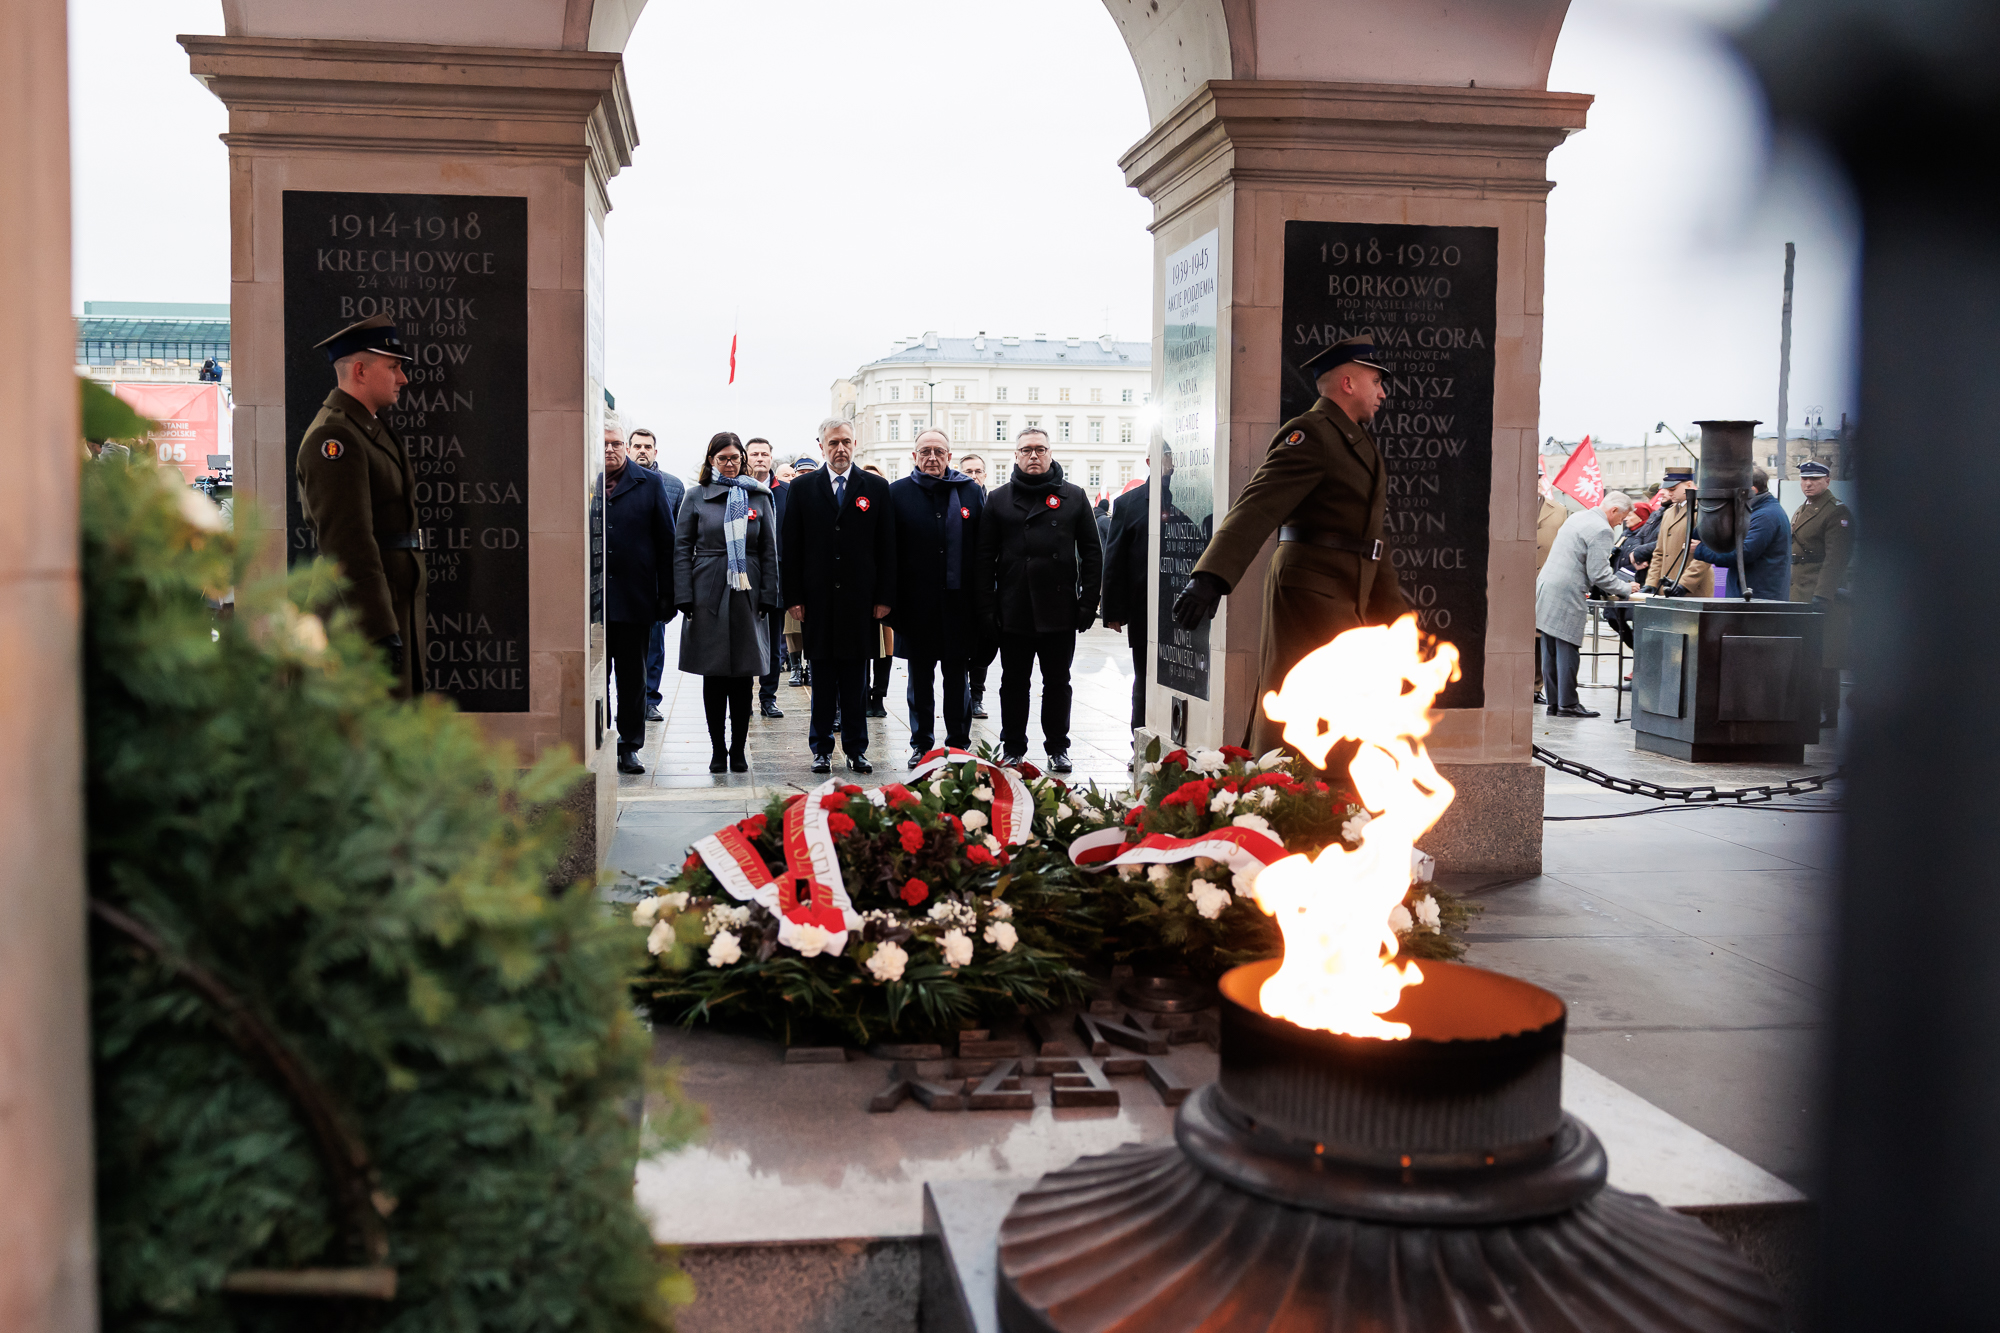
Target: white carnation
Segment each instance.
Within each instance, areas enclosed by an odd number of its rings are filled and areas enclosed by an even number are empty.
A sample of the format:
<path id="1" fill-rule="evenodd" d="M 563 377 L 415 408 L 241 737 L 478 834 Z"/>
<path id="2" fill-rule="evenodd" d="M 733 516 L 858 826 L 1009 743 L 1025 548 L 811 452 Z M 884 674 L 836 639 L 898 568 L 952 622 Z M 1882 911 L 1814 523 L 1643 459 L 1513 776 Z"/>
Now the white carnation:
<path id="1" fill-rule="evenodd" d="M 1224 771 L 1228 766 L 1228 760 L 1219 750 L 1205 749 L 1193 750 L 1188 767 L 1190 772 L 1205 774 Z"/>
<path id="2" fill-rule="evenodd" d="M 1171 876 L 1171 870 L 1169 865 L 1165 863 L 1155 863 L 1149 866 L 1146 873 L 1149 881 L 1155 884 L 1165 884 Z"/>
<path id="3" fill-rule="evenodd" d="M 989 914 L 992 919 L 1002 921 L 1010 920 L 1013 914 L 1013 909 L 1010 904 L 1003 900 L 996 899 L 991 902 Z"/>
<path id="4" fill-rule="evenodd" d="M 1256 767 L 1262 771 L 1269 771 L 1281 767 L 1286 761 L 1285 749 L 1281 746 L 1265 753 L 1256 762 Z"/>
<path id="5" fill-rule="evenodd" d="M 990 786 L 982 784 L 974 788 L 972 794 L 975 799 L 990 802 L 993 798 L 993 790 Z"/>
<path id="6" fill-rule="evenodd" d="M 944 934 L 939 941 L 945 962 L 953 968 L 965 966 L 972 961 L 973 951 L 973 942 L 962 930 L 952 929 Z"/>
<path id="7" fill-rule="evenodd" d="M 790 945 L 805 958 L 815 957 L 826 950 L 833 938 L 832 934 L 819 926 L 808 923 L 796 926 Z"/>
<path id="8" fill-rule="evenodd" d="M 1201 917 L 1212 920 L 1218 917 L 1231 900 L 1230 892 L 1206 881 L 1195 881 L 1190 885 L 1189 895 Z"/>
<path id="9" fill-rule="evenodd" d="M 1364 809 L 1345 820 L 1342 826 L 1342 839 L 1348 842 L 1359 842 L 1363 830 L 1373 817 Z"/>
<path id="10" fill-rule="evenodd" d="M 1260 815 L 1250 813 L 1236 816 L 1232 821 L 1233 826 L 1250 829 L 1282 842 L 1271 824 Z"/>
<path id="11" fill-rule="evenodd" d="M 704 932 L 712 936 L 723 932 L 737 930 L 748 923 L 750 912 L 748 906 L 733 906 L 719 902 L 710 908 L 704 919 Z"/>
<path id="12" fill-rule="evenodd" d="M 1410 933 L 1413 926 L 1413 918 L 1405 906 L 1399 903 L 1395 906 L 1390 914 L 1388 923 L 1392 931 L 1399 935 Z"/>
<path id="13" fill-rule="evenodd" d="M 1239 896 L 1248 897 L 1254 896 L 1254 887 L 1262 868 L 1251 864 L 1248 868 L 1232 871 L 1232 887 Z"/>
<path id="14" fill-rule="evenodd" d="M 1059 821 L 1068 820 L 1074 816 L 1076 812 L 1071 806 L 1064 802 L 1060 802 L 1055 806 L 1054 817 Z"/>
<path id="15" fill-rule="evenodd" d="M 982 841 L 986 849 L 991 853 L 997 856 L 1002 853 L 1003 847 L 996 837 L 989 834 L 984 837 Z"/>
<path id="16" fill-rule="evenodd" d="M 665 921 L 656 921 L 648 934 L 647 947 L 650 954 L 660 955 L 674 940 L 674 932 L 671 924 Z"/>
<path id="17" fill-rule="evenodd" d="M 738 962 L 742 956 L 739 939 L 733 932 L 725 930 L 719 933 L 712 942 L 707 955 L 707 961 L 711 967 L 721 968 Z"/>
<path id="18" fill-rule="evenodd" d="M 1440 931 L 1441 919 L 1441 910 L 1436 898 L 1427 893 L 1413 904 L 1415 920 L 1427 930 L 1434 933 Z"/>
<path id="19" fill-rule="evenodd" d="M 1216 814 L 1222 814 L 1231 810 L 1239 798 L 1238 793 L 1224 789 L 1217 791 L 1209 803 L 1209 812 Z"/>
<path id="20" fill-rule="evenodd" d="M 677 891 L 663 895 L 663 903 L 666 908 L 670 908 L 677 913 L 684 911 L 689 899 L 689 894 L 685 891 Z"/>
<path id="21" fill-rule="evenodd" d="M 1129 881 L 1139 878 L 1142 869 L 1137 865 L 1128 863 L 1116 867 L 1120 878 Z"/>
<path id="22" fill-rule="evenodd" d="M 877 946 L 865 963 L 866 968 L 877 981 L 885 983 L 900 980 L 908 960 L 907 952 L 893 941 L 885 941 Z"/>
<path id="23" fill-rule="evenodd" d="M 995 921 L 986 928 L 984 935 L 986 941 L 993 944 L 1003 953 L 1011 952 L 1018 940 L 1016 928 L 1004 921 Z"/>
<path id="24" fill-rule="evenodd" d="M 635 905 L 632 914 L 632 922 L 634 926 L 644 928 L 652 925 L 660 910 L 666 904 L 662 897 L 650 897 L 641 900 Z"/>
<path id="25" fill-rule="evenodd" d="M 928 913 L 929 919 L 948 925 L 970 926 L 976 923 L 977 917 L 973 909 L 964 903 L 945 897 L 936 902 Z"/>
<path id="26" fill-rule="evenodd" d="M 973 831 L 985 827 L 989 821 L 985 814 L 976 810 L 971 810 L 964 813 L 961 817 L 961 821 L 966 830 Z"/>
<path id="27" fill-rule="evenodd" d="M 1275 805 L 1279 797 L 1279 792 L 1275 787 L 1267 786 L 1260 789 L 1258 793 L 1258 801 L 1261 808 L 1268 809 Z"/>

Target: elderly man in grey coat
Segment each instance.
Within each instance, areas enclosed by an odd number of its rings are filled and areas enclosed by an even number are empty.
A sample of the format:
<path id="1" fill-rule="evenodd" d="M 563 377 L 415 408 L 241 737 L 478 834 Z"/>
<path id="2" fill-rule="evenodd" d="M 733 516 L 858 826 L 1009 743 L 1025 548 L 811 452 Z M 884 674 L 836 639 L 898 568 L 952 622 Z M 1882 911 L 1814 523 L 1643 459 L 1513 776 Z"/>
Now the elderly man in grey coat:
<path id="1" fill-rule="evenodd" d="M 1637 591 L 1637 584 L 1627 582 L 1612 571 L 1611 559 L 1615 538 L 1633 503 L 1623 492 L 1608 492 L 1597 508 L 1571 515 L 1558 531 L 1536 582 L 1535 628 L 1541 637 L 1541 669 L 1550 717 L 1594 718 L 1600 713 L 1581 707 L 1576 690 L 1581 645 L 1588 619 L 1586 600 L 1592 588 L 1611 596 L 1626 597 Z"/>

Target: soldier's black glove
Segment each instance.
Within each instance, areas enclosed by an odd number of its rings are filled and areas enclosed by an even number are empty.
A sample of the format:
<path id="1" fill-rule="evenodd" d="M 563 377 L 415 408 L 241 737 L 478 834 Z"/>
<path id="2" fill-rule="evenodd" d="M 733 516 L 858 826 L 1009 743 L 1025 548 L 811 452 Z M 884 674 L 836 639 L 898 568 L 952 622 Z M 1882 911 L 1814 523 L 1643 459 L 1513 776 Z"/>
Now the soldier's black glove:
<path id="1" fill-rule="evenodd" d="M 1181 630 L 1192 631 L 1213 618 L 1223 597 L 1229 592 L 1229 588 L 1218 576 L 1198 570 L 1191 575 L 1187 584 L 1176 598 L 1172 610 L 1174 622 Z"/>
<path id="2" fill-rule="evenodd" d="M 393 634 L 375 642 L 376 646 L 383 651 L 392 674 L 397 675 L 402 674 L 404 662 L 404 646 L 399 634 Z"/>
<path id="3" fill-rule="evenodd" d="M 1096 618 L 1094 610 L 1087 610 L 1079 608 L 1077 627 L 1077 633 L 1087 632 L 1092 626 Z"/>

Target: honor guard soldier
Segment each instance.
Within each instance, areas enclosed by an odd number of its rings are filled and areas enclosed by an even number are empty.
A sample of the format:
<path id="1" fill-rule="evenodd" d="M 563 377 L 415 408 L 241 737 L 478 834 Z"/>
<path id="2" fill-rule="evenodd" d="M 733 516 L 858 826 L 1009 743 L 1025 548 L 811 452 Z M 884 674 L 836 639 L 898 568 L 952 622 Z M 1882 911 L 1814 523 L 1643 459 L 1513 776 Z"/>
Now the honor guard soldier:
<path id="1" fill-rule="evenodd" d="M 426 569 L 416 501 L 414 471 L 402 442 L 376 414 L 395 404 L 407 380 L 404 364 L 412 359 L 401 344 L 397 328 L 387 316 L 378 316 L 346 327 L 315 346 L 334 366 L 338 386 L 329 394 L 302 439 L 296 467 L 301 506 L 321 554 L 337 562 L 348 584 L 342 598 L 362 635 L 382 648 L 395 680 L 395 697 L 409 698 L 423 691 Z"/>
<path id="2" fill-rule="evenodd" d="M 1380 450 L 1366 428 L 1385 399 L 1384 372 L 1371 339 L 1356 337 L 1334 343 L 1305 363 L 1320 396 L 1308 411 L 1281 426 L 1257 471 L 1231 507 L 1172 607 L 1178 627 L 1190 631 L 1213 616 L 1222 598 L 1236 586 L 1274 527 L 1279 542 L 1264 577 L 1259 686 L 1253 699 L 1279 687 L 1298 660 L 1351 627 L 1391 622 L 1408 609 L 1382 537 L 1387 503 L 1387 473 Z M 1256 707 L 1250 726 L 1251 748 L 1261 751 L 1280 745 L 1282 728 Z"/>
<path id="3" fill-rule="evenodd" d="M 1672 596 L 1687 595 L 1709 598 L 1713 592 L 1713 571 L 1709 564 L 1692 558 L 1688 538 L 1694 507 L 1694 470 L 1691 465 L 1671 464 L 1666 467 L 1656 501 L 1668 506 L 1660 525 L 1657 544 L 1645 572 L 1644 583 L 1647 592 Z"/>
<path id="4" fill-rule="evenodd" d="M 1821 727 L 1837 727 L 1840 702 L 1840 672 L 1845 663 L 1851 628 L 1851 609 L 1845 597 L 1854 528 L 1852 512 L 1830 492 L 1830 469 L 1814 460 L 1801 463 L 1797 471 L 1805 499 L 1792 518 L 1790 601 L 1809 602 L 1825 616 L 1823 634 Z"/>

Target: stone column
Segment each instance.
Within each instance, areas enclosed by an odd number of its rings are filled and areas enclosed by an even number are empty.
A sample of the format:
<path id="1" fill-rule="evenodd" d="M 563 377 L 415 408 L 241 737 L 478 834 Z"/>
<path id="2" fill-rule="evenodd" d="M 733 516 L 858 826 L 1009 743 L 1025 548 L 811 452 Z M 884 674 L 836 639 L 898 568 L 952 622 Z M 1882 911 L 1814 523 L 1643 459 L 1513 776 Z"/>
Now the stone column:
<path id="1" fill-rule="evenodd" d="M 333 373 L 308 347 L 352 318 L 387 310 L 419 346 L 417 376 L 392 418 L 417 464 L 423 525 L 432 543 L 431 679 L 526 760 L 563 747 L 594 773 L 575 801 L 584 827 L 563 872 L 586 875 L 603 859 L 615 813 L 600 597 L 594 598 L 590 500 L 601 480 L 603 227 L 607 180 L 629 162 L 636 137 L 619 54 L 608 52 L 225 35 L 181 38 L 195 75 L 229 107 L 237 515 L 265 531 L 267 560 L 310 547 L 286 468 Z"/>
<path id="2" fill-rule="evenodd" d="M 1396 351 L 1390 400 L 1376 426 L 1392 470 L 1390 541 L 1403 583 L 1433 633 L 1459 641 L 1469 679 L 1436 715 L 1430 748 L 1459 797 L 1425 844 L 1447 869 L 1526 873 L 1540 870 L 1542 770 L 1530 760 L 1535 514 L 1547 153 L 1583 124 L 1590 97 L 1531 89 L 1212 79 L 1186 98 L 1120 161 L 1129 182 L 1155 204 L 1155 397 L 1168 433 L 1213 445 L 1210 479 L 1199 483 L 1201 445 L 1176 462 L 1197 496 L 1189 513 L 1211 498 L 1216 521 L 1252 475 L 1279 425 L 1313 396 L 1297 365 L 1327 340 L 1369 330 Z M 1239 743 L 1256 701 L 1263 559 L 1259 559 L 1208 630 L 1206 697 L 1154 676 L 1148 700 L 1149 731 L 1168 734 L 1179 700 L 1190 744 Z M 1200 307 L 1199 247 L 1212 235 L 1213 363 L 1181 316 Z M 1153 644 L 1198 659 L 1156 612 Z M 1203 405 L 1195 371 L 1214 375 L 1212 406 Z M 1153 607 L 1163 609 L 1156 567 Z M 1422 242 L 1426 253 L 1393 258 Z"/>
<path id="3" fill-rule="evenodd" d="M 0 112 L 10 129 L 0 148 L 0 380 L 7 429 L 0 431 L 0 463 L 9 481 L 0 494 L 0 668 L 9 686 L 0 697 L 0 1329 L 84 1333 L 97 1328 L 82 799 L 79 639 L 78 482 L 81 451 L 70 300 L 70 191 L 65 7 L 61 0 L 12 0 L 0 10 L 0 48 L 9 53 L 9 76 L 0 82 Z"/>

